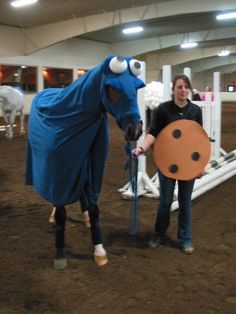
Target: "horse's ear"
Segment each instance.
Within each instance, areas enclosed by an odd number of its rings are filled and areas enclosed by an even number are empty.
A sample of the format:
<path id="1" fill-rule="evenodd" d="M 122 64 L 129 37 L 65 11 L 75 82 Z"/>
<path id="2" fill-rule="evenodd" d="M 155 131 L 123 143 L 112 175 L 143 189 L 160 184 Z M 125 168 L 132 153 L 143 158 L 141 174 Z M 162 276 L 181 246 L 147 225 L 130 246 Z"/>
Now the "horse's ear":
<path id="1" fill-rule="evenodd" d="M 102 70 L 105 74 L 107 72 L 109 71 L 109 64 L 112 58 L 116 56 L 115 55 L 111 55 L 105 59 L 103 63 Z"/>

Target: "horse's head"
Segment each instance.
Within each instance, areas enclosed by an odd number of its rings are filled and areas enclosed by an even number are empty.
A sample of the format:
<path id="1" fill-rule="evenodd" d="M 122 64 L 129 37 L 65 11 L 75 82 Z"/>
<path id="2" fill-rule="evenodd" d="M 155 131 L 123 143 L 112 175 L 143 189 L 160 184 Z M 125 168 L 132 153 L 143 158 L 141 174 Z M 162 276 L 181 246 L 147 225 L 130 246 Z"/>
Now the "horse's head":
<path id="1" fill-rule="evenodd" d="M 128 140 L 136 140 L 142 135 L 142 120 L 141 122 L 137 101 L 137 89 L 144 87 L 146 85 L 137 76 L 141 74 L 142 68 L 140 62 L 130 57 L 123 58 L 121 57 L 112 56 L 107 58 L 104 64 L 101 83 L 101 89 L 100 91 L 104 107 L 116 120 L 119 127 L 123 130 L 125 139 Z"/>

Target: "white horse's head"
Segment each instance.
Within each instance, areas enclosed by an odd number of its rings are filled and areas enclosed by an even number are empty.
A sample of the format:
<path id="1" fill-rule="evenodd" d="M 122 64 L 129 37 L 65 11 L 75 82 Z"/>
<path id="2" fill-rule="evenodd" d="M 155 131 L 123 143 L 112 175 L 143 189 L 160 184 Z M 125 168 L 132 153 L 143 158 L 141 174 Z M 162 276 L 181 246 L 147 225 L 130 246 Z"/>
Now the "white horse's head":
<path id="1" fill-rule="evenodd" d="M 6 128 L 6 137 L 9 139 L 13 138 L 13 125 L 14 125 L 17 112 L 20 112 L 21 116 L 21 122 L 20 133 L 23 134 L 25 133 L 24 128 L 24 116 L 23 112 L 24 106 L 24 97 L 23 93 L 19 90 L 10 86 L 7 86 L 3 85 L 5 86 L 0 86 L 0 105 L 2 112 L 6 125 L 5 130 Z"/>

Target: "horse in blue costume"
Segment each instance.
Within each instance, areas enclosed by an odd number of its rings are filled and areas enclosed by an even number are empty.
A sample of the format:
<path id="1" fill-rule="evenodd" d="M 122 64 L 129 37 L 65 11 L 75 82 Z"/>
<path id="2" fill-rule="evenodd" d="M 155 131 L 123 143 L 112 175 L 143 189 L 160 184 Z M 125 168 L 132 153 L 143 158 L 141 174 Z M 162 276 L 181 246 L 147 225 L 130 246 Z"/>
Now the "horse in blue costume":
<path id="1" fill-rule="evenodd" d="M 64 235 L 66 215 L 65 205 L 76 202 L 82 197 L 87 199 L 92 239 L 95 249 L 95 262 L 99 265 L 104 265 L 107 261 L 106 253 L 102 246 L 101 232 L 99 222 L 99 211 L 97 203 L 101 188 L 105 162 L 107 157 L 109 136 L 108 129 L 107 111 L 114 117 L 118 125 L 123 131 L 126 140 L 137 140 L 142 133 L 142 126 L 137 101 L 137 90 L 145 85 L 137 76 L 141 73 L 141 63 L 130 57 L 123 58 L 114 56 L 110 56 L 97 66 L 78 79 L 66 88 L 49 88 L 39 93 L 33 100 L 29 120 L 29 130 L 26 169 L 26 185 L 33 185 L 38 193 L 56 207 L 55 217 L 56 225 L 55 237 L 56 255 L 54 262 L 60 268 L 66 267 L 66 260 L 64 256 Z"/>

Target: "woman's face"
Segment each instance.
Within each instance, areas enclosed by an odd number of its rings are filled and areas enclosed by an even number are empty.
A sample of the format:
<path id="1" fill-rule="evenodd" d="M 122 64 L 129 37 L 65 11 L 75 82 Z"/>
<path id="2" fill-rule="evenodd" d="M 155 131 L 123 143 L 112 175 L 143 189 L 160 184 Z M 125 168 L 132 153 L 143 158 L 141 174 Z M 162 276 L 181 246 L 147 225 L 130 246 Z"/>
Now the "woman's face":
<path id="1" fill-rule="evenodd" d="M 187 84 L 183 79 L 178 79 L 174 87 L 173 92 L 174 99 L 181 101 L 186 100 L 190 91 L 190 89 Z"/>

